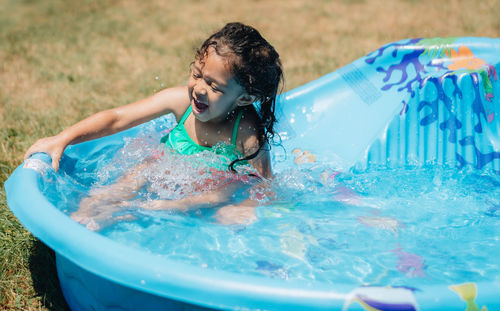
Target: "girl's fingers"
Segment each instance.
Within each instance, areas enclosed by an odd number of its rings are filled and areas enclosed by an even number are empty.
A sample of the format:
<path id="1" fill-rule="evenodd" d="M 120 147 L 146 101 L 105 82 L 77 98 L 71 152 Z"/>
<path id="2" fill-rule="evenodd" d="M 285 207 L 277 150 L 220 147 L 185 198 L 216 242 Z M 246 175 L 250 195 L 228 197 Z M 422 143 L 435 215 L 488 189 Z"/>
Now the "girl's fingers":
<path id="1" fill-rule="evenodd" d="M 58 154 L 51 154 L 50 157 L 51 155 L 52 162 L 52 166 L 56 172 L 57 172 L 59 168 L 59 164 L 60 158 Z"/>
<path id="2" fill-rule="evenodd" d="M 28 159 L 31 155 L 37 152 L 34 148 L 33 150 L 33 147 L 32 147 L 28 149 L 24 156 L 24 160 Z"/>

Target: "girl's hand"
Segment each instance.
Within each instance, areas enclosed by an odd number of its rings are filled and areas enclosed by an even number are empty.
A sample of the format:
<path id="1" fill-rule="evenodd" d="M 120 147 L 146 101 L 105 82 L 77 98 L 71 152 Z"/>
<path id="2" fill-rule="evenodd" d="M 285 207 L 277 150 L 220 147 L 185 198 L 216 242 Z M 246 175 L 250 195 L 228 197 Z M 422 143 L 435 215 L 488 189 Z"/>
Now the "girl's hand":
<path id="1" fill-rule="evenodd" d="M 257 204 L 255 201 L 247 200 L 237 205 L 233 204 L 227 205 L 222 207 L 217 210 L 215 217 L 220 224 L 227 225 L 248 225 L 256 221 L 257 217 L 255 213 L 255 209 Z"/>
<path id="2" fill-rule="evenodd" d="M 39 152 L 45 152 L 51 157 L 52 161 L 52 166 L 57 172 L 59 166 L 60 159 L 66 147 L 66 144 L 60 141 L 60 139 L 56 136 L 51 136 L 53 137 L 48 137 L 37 140 L 25 153 L 24 160 L 28 158 L 33 154 Z"/>

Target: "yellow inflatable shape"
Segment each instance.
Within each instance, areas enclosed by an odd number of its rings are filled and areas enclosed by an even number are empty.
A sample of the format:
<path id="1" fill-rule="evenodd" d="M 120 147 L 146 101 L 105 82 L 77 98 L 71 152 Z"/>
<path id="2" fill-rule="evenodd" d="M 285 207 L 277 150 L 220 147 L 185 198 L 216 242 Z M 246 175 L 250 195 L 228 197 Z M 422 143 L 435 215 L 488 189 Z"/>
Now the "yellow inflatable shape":
<path id="1" fill-rule="evenodd" d="M 316 160 L 316 158 L 314 154 L 310 153 L 310 151 L 308 150 L 302 151 L 301 149 L 297 148 L 292 151 L 292 154 L 296 155 L 295 156 L 295 163 L 298 165 L 306 163 L 314 163 Z"/>
<path id="2" fill-rule="evenodd" d="M 476 303 L 475 301 L 477 294 L 477 288 L 475 283 L 462 283 L 464 284 L 451 285 L 449 288 L 454 291 L 466 302 L 467 306 L 465 310 L 466 311 L 479 311 L 479 307 Z M 487 311 L 487 309 L 484 305 L 481 309 L 481 311 Z"/>

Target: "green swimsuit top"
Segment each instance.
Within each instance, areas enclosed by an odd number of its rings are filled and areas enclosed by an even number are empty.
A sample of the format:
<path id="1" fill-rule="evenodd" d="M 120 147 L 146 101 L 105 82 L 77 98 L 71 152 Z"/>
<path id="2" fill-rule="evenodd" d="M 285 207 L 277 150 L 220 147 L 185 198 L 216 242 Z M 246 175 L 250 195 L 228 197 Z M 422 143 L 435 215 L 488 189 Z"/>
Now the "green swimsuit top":
<path id="1" fill-rule="evenodd" d="M 193 110 L 190 105 L 175 128 L 162 138 L 160 142 L 171 148 L 180 154 L 187 155 L 191 155 L 206 151 L 211 151 L 221 156 L 225 157 L 229 160 L 228 164 L 234 160 L 242 158 L 242 154 L 237 150 L 236 143 L 239 125 L 243 111 L 240 110 L 235 121 L 232 134 L 231 144 L 216 144 L 215 146 L 211 147 L 202 146 L 193 141 L 186 131 L 184 123 Z"/>

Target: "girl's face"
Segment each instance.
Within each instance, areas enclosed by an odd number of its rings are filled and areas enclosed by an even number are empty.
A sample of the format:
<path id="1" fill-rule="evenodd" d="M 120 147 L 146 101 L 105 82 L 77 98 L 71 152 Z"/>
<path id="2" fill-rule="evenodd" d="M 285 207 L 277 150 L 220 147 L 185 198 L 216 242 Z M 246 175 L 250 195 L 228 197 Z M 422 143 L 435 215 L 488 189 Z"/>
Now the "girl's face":
<path id="1" fill-rule="evenodd" d="M 193 65 L 190 78 L 188 83 L 188 87 L 191 105 L 194 116 L 200 121 L 205 122 L 223 122 L 228 116 L 237 106 L 238 99 L 245 94 L 245 90 L 234 78 L 228 67 L 227 60 L 223 57 L 218 55 L 213 48 L 209 48 L 206 56 L 202 61 L 196 60 Z"/>

